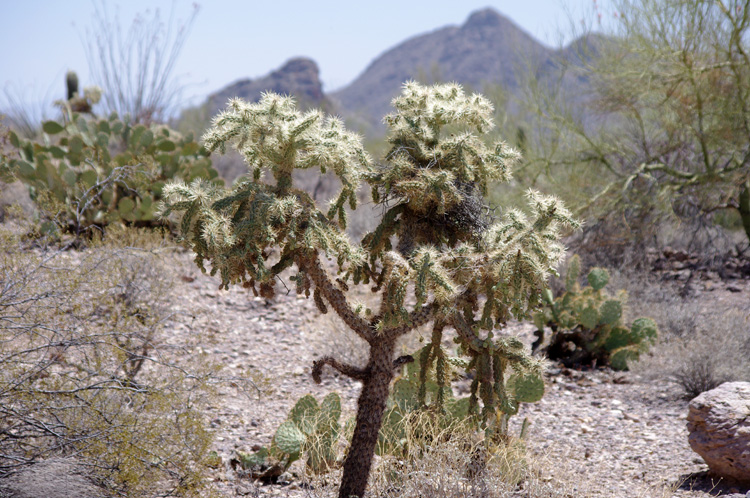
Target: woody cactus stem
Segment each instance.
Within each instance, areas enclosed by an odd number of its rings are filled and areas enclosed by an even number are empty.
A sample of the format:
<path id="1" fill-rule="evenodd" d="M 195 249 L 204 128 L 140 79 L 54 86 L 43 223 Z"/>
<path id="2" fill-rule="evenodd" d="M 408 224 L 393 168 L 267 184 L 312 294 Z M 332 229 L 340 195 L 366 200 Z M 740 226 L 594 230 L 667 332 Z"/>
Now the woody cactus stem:
<path id="1" fill-rule="evenodd" d="M 328 356 L 315 362 L 313 373 L 316 382 L 320 382 L 320 371 L 325 363 L 351 378 L 364 382 L 358 402 L 356 424 L 349 451 L 345 463 L 339 497 L 344 498 L 364 496 L 381 425 L 389 394 L 389 387 L 397 369 L 404 364 L 414 361 L 411 356 L 406 355 L 393 360 L 396 342 L 395 340 L 375 341 L 371 344 L 370 355 L 366 368 L 362 369 L 340 363 Z"/>
<path id="2" fill-rule="evenodd" d="M 339 498 L 348 498 L 352 496 L 360 497 L 364 496 L 381 425 L 389 393 L 389 385 L 394 376 L 393 361 L 395 346 L 395 341 L 385 341 L 385 342 L 371 346 L 366 376 L 358 402 L 355 430 L 353 436 L 349 453 L 344 464 L 343 475 L 339 493 Z"/>
<path id="3" fill-rule="evenodd" d="M 350 307 L 343 292 L 334 285 L 320 263 L 317 253 L 311 253 L 298 261 L 299 268 L 307 273 L 324 298 L 351 329 L 368 342 L 370 346 L 368 363 L 364 369 L 341 363 L 330 357 L 325 357 L 316 361 L 313 367 L 313 379 L 319 383 L 322 369 L 327 364 L 346 376 L 364 383 L 359 397 L 355 428 L 349 452 L 346 459 L 339 494 L 340 498 L 359 497 L 364 496 L 381 425 L 389 393 L 389 387 L 396 371 L 401 365 L 414 360 L 409 356 L 404 356 L 394 359 L 397 339 L 429 319 L 431 313 L 429 308 L 414 315 L 412 320 L 404 326 L 379 332 L 375 329 L 376 323 L 367 321 L 358 316 Z"/>

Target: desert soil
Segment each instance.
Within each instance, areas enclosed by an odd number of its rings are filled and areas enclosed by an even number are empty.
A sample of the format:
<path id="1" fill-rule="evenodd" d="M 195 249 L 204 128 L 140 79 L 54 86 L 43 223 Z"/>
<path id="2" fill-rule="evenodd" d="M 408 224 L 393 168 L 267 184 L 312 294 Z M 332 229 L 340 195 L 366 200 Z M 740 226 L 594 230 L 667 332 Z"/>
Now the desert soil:
<path id="1" fill-rule="evenodd" d="M 249 452 L 254 445 L 266 445 L 297 399 L 310 392 L 319 399 L 334 390 L 342 396 L 344 417 L 354 415 L 359 388 L 358 384 L 331 371 L 325 372 L 321 386 L 311 380 L 310 369 L 314 359 L 330 352 L 350 361 L 362 360 L 356 344 L 349 342 L 341 324 L 328 316 L 320 317 L 312 302 L 282 289 L 271 302 L 239 288 L 218 291 L 218 278 L 199 273 L 186 253 L 179 256 L 180 274 L 175 289 L 175 311 L 194 317 L 175 324 L 171 340 L 180 341 L 187 334 L 202 332 L 210 339 L 200 347 L 224 367 L 218 385 L 220 396 L 208 414 L 216 434 L 215 448 L 223 462 L 212 477 L 222 496 L 335 496 L 335 475 L 329 487 L 313 489 L 303 481 L 301 464 L 291 468 L 290 479 L 284 485 L 261 485 L 237 474 L 228 463 L 238 451 Z M 667 381 L 650 381 L 631 373 L 606 370 L 580 371 L 552 367 L 547 378 L 547 392 L 541 402 L 524 405 L 516 421 L 526 416 L 531 424 L 527 444 L 529 450 L 552 464 L 541 467 L 542 479 L 568 488 L 570 497 L 663 497 L 698 498 L 747 492 L 712 480 L 702 459 L 690 449 L 687 440 L 686 418 L 688 409 L 679 387 Z M 750 279 L 721 283 L 711 282 L 702 298 L 706 306 L 747 306 L 750 299 Z M 529 339 L 529 326 L 517 325 L 509 330 Z"/>

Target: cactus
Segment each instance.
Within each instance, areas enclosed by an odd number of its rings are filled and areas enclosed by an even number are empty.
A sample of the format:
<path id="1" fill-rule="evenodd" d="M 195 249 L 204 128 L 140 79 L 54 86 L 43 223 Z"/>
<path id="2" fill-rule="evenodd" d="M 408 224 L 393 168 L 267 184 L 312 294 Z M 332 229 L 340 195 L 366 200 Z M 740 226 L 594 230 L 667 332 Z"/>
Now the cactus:
<path id="1" fill-rule="evenodd" d="M 165 126 L 129 126 L 114 115 L 100 119 L 85 119 L 75 112 L 68 123 L 46 121 L 42 128 L 46 135 L 44 144 L 22 140 L 11 131 L 10 140 L 16 153 L 0 157 L 0 175 L 6 179 L 17 179 L 28 185 L 32 197 L 42 213 L 51 232 L 72 232 L 78 236 L 91 233 L 92 227 L 102 228 L 111 223 L 124 223 L 145 226 L 165 225 L 165 221 L 159 218 L 157 210 L 165 183 L 173 179 L 193 180 L 200 178 L 220 185 L 218 174 L 211 164 L 209 153 L 189 136 L 182 137 Z"/>
<path id="2" fill-rule="evenodd" d="M 336 447 L 341 429 L 339 421 L 341 413 L 341 402 L 338 393 L 329 393 L 320 404 L 311 394 L 300 398 L 290 412 L 286 420 L 280 425 L 275 433 L 270 448 L 262 447 L 252 453 L 239 453 L 238 463 L 255 478 L 272 483 L 306 452 L 308 456 L 306 466 L 313 473 L 326 472 L 336 464 Z"/>
<path id="3" fill-rule="evenodd" d="M 587 275 L 589 286 L 581 288 L 577 281 L 580 271 L 580 260 L 577 255 L 572 258 L 565 278 L 566 291 L 556 299 L 546 298 L 542 309 L 534 315 L 533 322 L 537 327 L 535 349 L 544 349 L 551 359 L 562 361 L 566 366 L 581 365 L 611 365 L 613 369 L 627 370 L 629 360 L 635 360 L 655 342 L 658 330 L 654 320 L 647 318 L 637 318 L 629 328 L 622 323 L 623 310 L 626 296 L 622 290 L 614 299 L 603 291 L 609 280 L 608 271 L 602 268 L 593 268 Z M 553 331 L 548 344 L 543 345 L 546 327 Z"/>
<path id="4" fill-rule="evenodd" d="M 433 405 L 435 413 L 469 411 L 482 429 L 488 430 L 497 418 L 516 412 L 519 403 L 505 381 L 514 373 L 540 376 L 544 363 L 526 352 L 521 343 L 499 333 L 511 318 L 525 318 L 542 303 L 546 282 L 565 250 L 559 242 L 559 228 L 578 225 L 557 199 L 529 191 L 530 215 L 509 208 L 501 219 L 491 219 L 483 200 L 492 182 L 510 180 L 510 169 L 520 155 L 502 142 L 488 147 L 482 136 L 492 128 L 492 104 L 479 94 L 469 95 L 457 84 L 424 86 L 409 81 L 394 102 L 395 112 L 385 117 L 391 149 L 382 168 L 376 168 L 356 135 L 347 131 L 340 121 L 318 111 L 300 112 L 291 98 L 266 93 L 257 104 L 233 100 L 203 137 L 207 149 L 222 151 L 233 145 L 248 162 L 248 179 L 229 190 L 208 187 L 204 182 L 173 183 L 164 187 L 164 215 L 180 213 L 183 240 L 196 254 L 196 263 L 221 277 L 221 289 L 238 283 L 271 299 L 275 285 L 288 271 L 298 293 L 313 298 L 320 313 L 335 312 L 349 329 L 366 342 L 369 355 L 365 365 L 348 365 L 330 357 L 319 358 L 313 366 L 313 380 L 319 381 L 326 366 L 362 383 L 355 426 L 339 491 L 340 497 L 363 497 L 383 421 L 390 420 L 388 393 L 396 372 L 411 356 L 396 357 L 397 340 L 423 324 L 433 324 L 429 349 L 420 352 L 418 383 L 395 383 L 395 402 L 403 409 Z M 452 403 L 450 388 L 450 359 L 440 347 L 444 330 L 455 329 L 467 370 L 475 375 L 470 400 Z M 347 208 L 357 209 L 357 189 L 365 183 L 370 186 L 374 202 L 383 206 L 380 224 L 356 244 L 346 236 Z M 314 198 L 295 184 L 295 169 L 313 169 L 336 174 L 343 187 L 325 210 L 316 205 Z M 366 286 L 381 296 L 378 310 L 366 310 L 352 302 L 351 286 Z M 335 277 L 324 260 L 335 261 Z"/>

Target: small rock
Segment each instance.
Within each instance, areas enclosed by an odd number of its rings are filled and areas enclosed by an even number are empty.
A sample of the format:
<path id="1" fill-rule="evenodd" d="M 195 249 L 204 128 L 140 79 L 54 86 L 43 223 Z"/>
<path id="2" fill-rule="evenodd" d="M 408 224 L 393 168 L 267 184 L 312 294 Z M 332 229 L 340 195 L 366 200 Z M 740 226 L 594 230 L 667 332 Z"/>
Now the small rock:
<path id="1" fill-rule="evenodd" d="M 722 477 L 742 482 L 750 483 L 750 382 L 727 382 L 712 390 L 703 393 L 692 400 L 689 404 L 688 422 L 689 442 L 692 449 L 702 457 L 713 473 Z"/>
<path id="2" fill-rule="evenodd" d="M 6 497 L 29 498 L 43 497 L 48 498 L 62 498 L 82 496 L 96 498 L 107 496 L 105 491 L 93 485 L 90 473 L 84 465 L 71 458 L 52 458 L 23 468 L 7 478 L 0 480 L 0 496 Z"/>
<path id="3" fill-rule="evenodd" d="M 624 414 L 622 410 L 617 409 L 613 409 L 609 411 L 610 415 L 614 416 L 616 418 L 620 419 L 624 418 Z"/>
<path id="4" fill-rule="evenodd" d="M 637 423 L 641 421 L 640 418 L 632 414 L 625 412 L 623 414 L 623 418 Z"/>

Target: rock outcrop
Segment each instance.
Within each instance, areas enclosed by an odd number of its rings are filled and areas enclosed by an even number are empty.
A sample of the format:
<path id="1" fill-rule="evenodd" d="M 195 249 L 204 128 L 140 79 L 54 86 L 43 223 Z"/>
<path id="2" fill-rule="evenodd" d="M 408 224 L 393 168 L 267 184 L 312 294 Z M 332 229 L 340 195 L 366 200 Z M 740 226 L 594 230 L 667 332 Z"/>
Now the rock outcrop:
<path id="1" fill-rule="evenodd" d="M 263 77 L 255 79 L 243 79 L 233 83 L 208 97 L 208 105 L 211 116 L 224 109 L 229 99 L 239 97 L 249 102 L 258 101 L 263 92 L 271 92 L 294 96 L 302 107 L 328 107 L 319 76 L 319 69 L 315 61 L 307 58 L 294 58 L 289 60 L 280 68 Z"/>
<path id="2" fill-rule="evenodd" d="M 703 458 L 713 473 L 718 476 L 750 485 L 750 382 L 727 382 L 712 390 L 702 393 L 690 402 L 688 418 L 689 441 L 691 448 Z"/>

